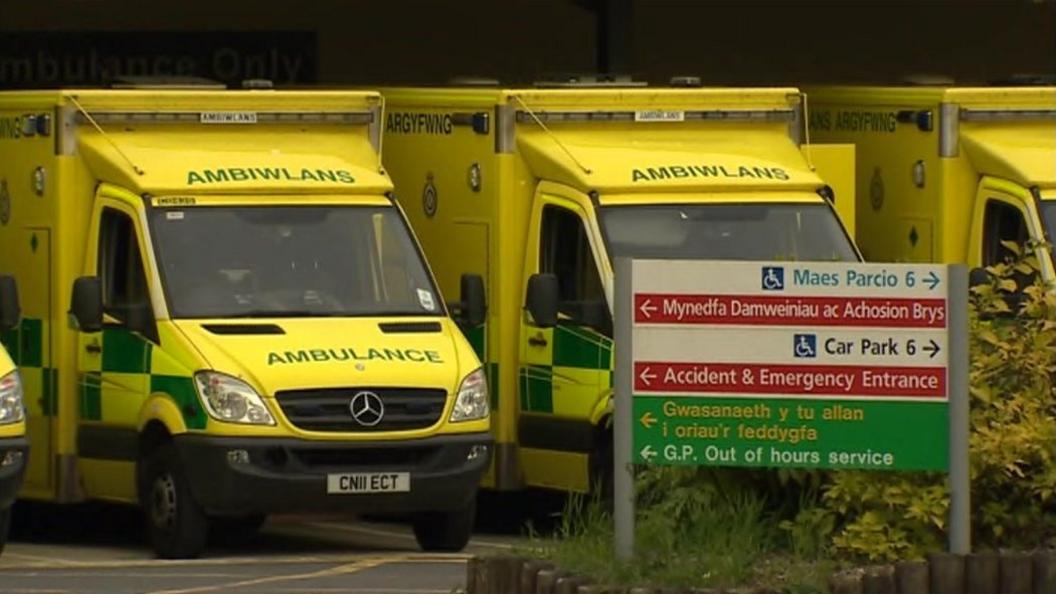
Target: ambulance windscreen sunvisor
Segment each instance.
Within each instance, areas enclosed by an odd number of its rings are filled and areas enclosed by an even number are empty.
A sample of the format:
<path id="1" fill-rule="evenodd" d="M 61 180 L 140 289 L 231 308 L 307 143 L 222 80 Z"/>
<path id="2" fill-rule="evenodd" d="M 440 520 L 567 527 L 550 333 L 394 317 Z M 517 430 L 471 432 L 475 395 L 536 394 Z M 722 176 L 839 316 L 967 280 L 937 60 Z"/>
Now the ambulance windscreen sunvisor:
<path id="1" fill-rule="evenodd" d="M 600 209 L 602 226 L 611 257 L 671 259 L 853 261 L 857 258 L 850 242 L 831 209 L 825 204 L 791 203 L 763 203 L 759 204 L 697 204 L 650 206 L 609 206 Z"/>
<path id="2" fill-rule="evenodd" d="M 440 300 L 409 233 L 398 212 L 392 207 L 292 206 L 198 207 L 182 209 L 160 208 L 151 212 L 151 226 L 161 278 L 172 318 L 330 317 L 396 315 L 443 315 Z"/>

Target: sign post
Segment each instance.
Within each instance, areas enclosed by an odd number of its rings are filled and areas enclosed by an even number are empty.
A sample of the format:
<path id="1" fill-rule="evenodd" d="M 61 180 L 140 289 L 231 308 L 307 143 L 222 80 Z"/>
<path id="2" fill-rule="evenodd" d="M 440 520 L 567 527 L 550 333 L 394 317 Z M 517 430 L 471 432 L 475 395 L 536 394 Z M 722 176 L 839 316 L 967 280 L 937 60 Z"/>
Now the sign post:
<path id="1" fill-rule="evenodd" d="M 633 552 L 633 489 L 631 464 L 690 465 L 922 471 L 950 471 L 953 500 L 951 507 L 951 550 L 967 552 L 967 282 L 963 266 L 843 263 L 617 260 L 615 306 L 617 356 L 615 418 L 617 555 L 627 559 Z"/>
<path id="2" fill-rule="evenodd" d="M 631 259 L 619 258 L 615 260 L 614 329 L 615 358 L 614 383 L 614 465 L 614 546 L 617 559 L 627 560 L 633 557 L 635 524 L 635 496 L 633 463 L 631 453 L 634 446 L 632 428 L 633 390 L 633 300 L 632 291 L 633 263 Z M 621 349 L 620 344 L 629 346 Z"/>
<path id="3" fill-rule="evenodd" d="M 949 424 L 950 428 L 950 452 L 948 481 L 951 495 L 949 518 L 949 548 L 951 553 L 961 555 L 969 554 L 971 549 L 970 490 L 969 450 L 970 418 L 969 373 L 970 367 L 967 300 L 969 292 L 967 267 L 962 264 L 949 267 L 948 303 L 949 307 L 949 342 L 950 352 L 948 366 L 950 398 Z"/>

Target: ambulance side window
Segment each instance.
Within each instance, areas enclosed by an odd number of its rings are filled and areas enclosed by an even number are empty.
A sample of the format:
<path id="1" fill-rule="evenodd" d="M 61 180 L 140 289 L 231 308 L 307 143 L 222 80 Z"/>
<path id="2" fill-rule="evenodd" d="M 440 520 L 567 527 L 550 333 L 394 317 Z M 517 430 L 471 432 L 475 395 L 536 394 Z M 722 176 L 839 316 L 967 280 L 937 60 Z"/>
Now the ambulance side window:
<path id="1" fill-rule="evenodd" d="M 585 228 L 579 216 L 569 210 L 553 206 L 545 206 L 542 213 L 540 251 L 540 271 L 557 275 L 559 289 L 559 312 L 569 318 L 572 322 L 590 326 L 611 337 L 611 321 L 599 273 Z"/>
<path id="2" fill-rule="evenodd" d="M 100 239 L 98 257 L 98 272 L 103 288 L 103 312 L 116 319 L 121 326 L 134 330 L 156 341 L 156 335 L 145 274 L 135 228 L 132 219 L 122 212 L 111 209 L 103 209 L 100 225 Z"/>
<path id="3" fill-rule="evenodd" d="M 1002 263 L 1015 258 L 1015 254 L 1004 246 L 1002 242 L 1010 241 L 1022 247 L 1029 240 L 1029 235 L 1025 221 L 1020 210 L 1009 204 L 1000 201 L 992 200 L 987 203 L 984 220 L 983 252 L 982 259 L 984 266 L 989 266 Z"/>
<path id="4" fill-rule="evenodd" d="M 1022 213 L 1017 207 L 1001 201 L 991 200 L 987 203 L 984 219 L 983 251 L 982 260 L 985 267 L 1016 260 L 1016 254 L 1001 243 L 1010 241 L 1023 249 L 1027 245 L 1030 235 Z M 1035 283 L 1037 274 L 1015 271 L 1012 275 L 1020 290 Z"/>

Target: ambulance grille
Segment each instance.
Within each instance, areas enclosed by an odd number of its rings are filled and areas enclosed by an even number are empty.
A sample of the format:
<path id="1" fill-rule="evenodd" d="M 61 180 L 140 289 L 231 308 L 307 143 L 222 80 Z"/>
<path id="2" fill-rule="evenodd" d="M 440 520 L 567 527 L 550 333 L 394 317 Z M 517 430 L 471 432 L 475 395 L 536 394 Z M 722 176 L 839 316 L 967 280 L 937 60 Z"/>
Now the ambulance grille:
<path id="1" fill-rule="evenodd" d="M 324 448 L 312 449 L 297 449 L 290 451 L 302 465 L 313 468 L 385 467 L 391 470 L 394 467 L 412 467 L 420 465 L 434 457 L 440 449 L 436 447 L 418 447 L 414 448 L 402 447 L 400 448 L 371 448 L 333 449 Z"/>
<path id="2" fill-rule="evenodd" d="M 308 390 L 284 391 L 276 393 L 276 399 L 288 420 L 298 428 L 313 431 L 340 432 L 377 432 L 422 429 L 432 426 L 439 421 L 447 400 L 447 392 L 443 390 L 404 388 L 339 388 Z M 352 399 L 360 392 L 371 392 L 380 397 L 384 407 L 384 412 L 379 422 L 372 426 L 363 425 L 353 418 L 350 407 Z"/>

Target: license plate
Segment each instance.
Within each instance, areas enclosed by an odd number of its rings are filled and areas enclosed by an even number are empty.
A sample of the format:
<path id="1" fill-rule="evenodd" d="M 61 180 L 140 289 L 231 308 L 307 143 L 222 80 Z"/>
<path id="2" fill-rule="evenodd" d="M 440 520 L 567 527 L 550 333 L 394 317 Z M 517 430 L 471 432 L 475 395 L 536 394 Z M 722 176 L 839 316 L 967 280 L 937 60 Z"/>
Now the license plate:
<path id="1" fill-rule="evenodd" d="M 361 494 L 410 492 L 410 473 L 366 473 L 328 474 L 327 494 Z"/>

